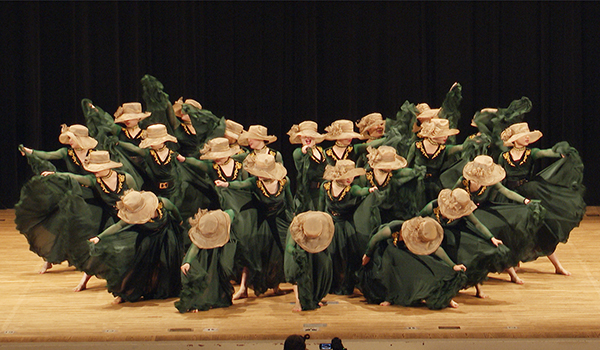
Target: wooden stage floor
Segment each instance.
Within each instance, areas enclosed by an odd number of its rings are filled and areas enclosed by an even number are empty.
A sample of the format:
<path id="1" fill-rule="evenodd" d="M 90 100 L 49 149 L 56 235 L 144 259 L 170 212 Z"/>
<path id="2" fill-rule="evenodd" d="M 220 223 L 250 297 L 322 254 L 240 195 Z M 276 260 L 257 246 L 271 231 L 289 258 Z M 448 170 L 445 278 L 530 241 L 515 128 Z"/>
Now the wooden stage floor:
<path id="1" fill-rule="evenodd" d="M 455 300 L 460 304 L 460 308 L 431 311 L 424 307 L 408 307 L 368 305 L 360 294 L 348 297 L 330 295 L 327 299 L 328 304 L 319 310 L 296 313 L 292 312 L 293 295 L 253 297 L 235 302 L 232 307 L 197 313 L 180 314 L 174 307 L 174 299 L 111 305 L 112 297 L 106 290 L 103 281 L 94 278 L 90 281 L 88 290 L 77 293 L 71 291 L 82 275 L 63 263 L 42 276 L 37 272 L 42 263 L 41 259 L 28 250 L 26 239 L 15 230 L 13 210 L 0 210 L 0 282 L 0 348 L 17 343 L 25 342 L 204 341 L 281 341 L 290 334 L 310 333 L 313 339 L 330 339 L 335 336 L 350 341 L 354 339 L 445 339 L 598 338 L 600 334 L 600 219 L 598 207 L 590 207 L 584 221 L 573 231 L 569 243 L 559 246 L 557 253 L 565 268 L 572 272 L 572 276 L 556 275 L 549 260 L 544 258 L 522 265 L 520 275 L 525 281 L 524 285 L 509 283 L 507 274 L 492 275 L 483 287 L 488 299 L 474 298 L 474 289 L 462 291 Z M 290 285 L 283 285 L 284 289 L 292 290 Z"/>

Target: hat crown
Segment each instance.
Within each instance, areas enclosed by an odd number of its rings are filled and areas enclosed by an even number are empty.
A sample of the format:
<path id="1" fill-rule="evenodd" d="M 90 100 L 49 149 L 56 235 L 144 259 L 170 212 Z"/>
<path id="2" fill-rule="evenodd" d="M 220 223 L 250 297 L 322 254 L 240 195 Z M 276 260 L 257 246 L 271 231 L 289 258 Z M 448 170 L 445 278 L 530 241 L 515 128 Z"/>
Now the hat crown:
<path id="1" fill-rule="evenodd" d="M 68 129 L 70 131 L 76 136 L 81 137 L 87 137 L 89 136 L 89 132 L 87 127 L 83 125 L 77 124 L 73 124 L 75 125 L 71 125 Z"/>
<path id="2" fill-rule="evenodd" d="M 317 132 L 318 128 L 318 124 L 316 122 L 312 121 L 304 121 L 299 124 L 298 123 L 299 132 L 306 131 L 313 131 Z"/>
<path id="3" fill-rule="evenodd" d="M 123 205 L 126 209 L 127 211 L 132 212 L 136 212 L 140 210 L 144 205 L 145 202 L 140 192 L 136 191 L 129 193 L 122 197 L 121 201 L 122 201 Z"/>
<path id="4" fill-rule="evenodd" d="M 225 138 L 221 137 L 217 137 L 217 138 L 212 139 L 207 142 L 208 150 L 210 152 L 226 152 L 230 150 L 229 141 Z"/>
<path id="5" fill-rule="evenodd" d="M 466 206 L 471 200 L 469 195 L 465 190 L 461 188 L 459 188 L 452 190 L 451 196 L 454 200 L 455 201 L 462 206 Z"/>
<path id="6" fill-rule="evenodd" d="M 377 149 L 380 155 L 380 158 L 375 162 L 392 162 L 397 159 L 396 158 L 397 156 L 396 149 L 390 146 L 381 146 Z"/>
<path id="7" fill-rule="evenodd" d="M 132 102 L 128 103 L 125 103 L 122 105 L 123 111 L 124 114 L 129 113 L 142 113 L 142 107 L 141 103 L 137 102 Z"/>
<path id="8" fill-rule="evenodd" d="M 332 122 L 332 126 L 338 126 L 341 130 L 343 132 L 353 132 L 354 130 L 354 124 L 349 120 L 338 120 L 333 123 Z"/>
<path id="9" fill-rule="evenodd" d="M 251 125 L 248 130 L 248 133 L 254 134 L 261 137 L 267 137 L 268 131 L 266 127 L 261 125 Z"/>
<path id="10" fill-rule="evenodd" d="M 201 217 L 198 222 L 198 228 L 202 236 L 210 237 L 218 233 L 216 229 L 220 226 L 217 218 L 214 212 L 209 212 Z"/>
<path id="11" fill-rule="evenodd" d="M 243 126 L 240 124 L 232 120 L 227 119 L 225 122 L 226 126 L 226 130 L 238 135 L 239 136 L 243 131 Z"/>
<path id="12" fill-rule="evenodd" d="M 104 150 L 98 150 L 100 151 L 95 151 L 90 153 L 86 160 L 88 165 L 93 164 L 103 164 L 110 163 L 111 161 L 109 152 Z"/>
<path id="13" fill-rule="evenodd" d="M 322 216 L 316 216 L 310 220 L 306 220 L 303 225 L 303 231 L 306 237 L 310 239 L 314 239 L 320 236 L 322 232 L 323 228 Z"/>
<path id="14" fill-rule="evenodd" d="M 343 160 L 337 160 L 336 163 L 335 167 L 340 171 L 343 173 L 344 173 L 351 170 L 355 168 L 355 162 L 351 160 L 345 159 L 341 159 Z"/>
<path id="15" fill-rule="evenodd" d="M 274 171 L 276 166 L 276 162 L 274 156 L 270 154 L 257 154 L 255 157 L 255 168 L 258 170 L 267 171 L 265 172 Z"/>
<path id="16" fill-rule="evenodd" d="M 419 227 L 419 230 L 418 235 L 421 241 L 426 242 L 432 241 L 438 236 L 437 232 L 437 228 L 434 222 L 430 221 L 423 221 Z"/>
<path id="17" fill-rule="evenodd" d="M 163 124 L 154 124 L 149 126 L 148 126 L 146 130 L 147 131 L 146 138 L 159 138 L 163 137 L 167 135 L 167 130 L 165 125 Z"/>
<path id="18" fill-rule="evenodd" d="M 531 131 L 530 130 L 528 124 L 529 123 L 524 122 L 522 123 L 518 123 L 514 124 L 509 127 L 511 130 L 513 134 L 527 133 Z"/>

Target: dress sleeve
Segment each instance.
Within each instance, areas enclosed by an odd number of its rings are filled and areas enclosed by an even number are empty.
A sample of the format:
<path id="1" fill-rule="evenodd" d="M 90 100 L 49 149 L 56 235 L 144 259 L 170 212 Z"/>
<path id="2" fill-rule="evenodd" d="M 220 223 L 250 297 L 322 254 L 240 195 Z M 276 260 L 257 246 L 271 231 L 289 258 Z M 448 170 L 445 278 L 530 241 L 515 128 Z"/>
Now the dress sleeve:
<path id="1" fill-rule="evenodd" d="M 361 187 L 357 185 L 352 185 L 351 188 L 350 193 L 354 196 L 365 196 L 369 194 L 369 187 Z"/>
<path id="2" fill-rule="evenodd" d="M 200 248 L 194 244 L 191 244 L 183 260 L 182 265 L 187 263 L 190 264 L 194 259 L 196 257 L 200 250 Z"/>
<path id="3" fill-rule="evenodd" d="M 79 175 L 71 173 L 65 172 L 57 172 L 56 175 L 60 175 L 69 177 L 73 179 L 79 183 L 85 186 L 92 187 L 95 181 L 95 176 L 93 175 Z"/>
<path id="4" fill-rule="evenodd" d="M 118 222 L 110 226 L 97 236 L 100 240 L 101 239 L 107 236 L 112 235 L 124 229 L 135 225 L 129 224 L 121 220 L 118 221 Z"/>
<path id="5" fill-rule="evenodd" d="M 192 157 L 186 157 L 184 163 L 188 164 L 204 173 L 207 173 L 210 167 L 209 162 L 202 160 L 196 159 Z"/>
<path id="6" fill-rule="evenodd" d="M 54 160 L 63 159 L 67 156 L 66 152 L 67 148 L 64 148 L 64 147 L 54 151 L 48 151 L 32 150 L 32 154 L 42 159 L 49 160 Z"/>
<path id="7" fill-rule="evenodd" d="M 470 213 L 466 218 L 474 224 L 477 229 L 478 232 L 481 233 L 484 239 L 490 240 L 495 237 L 493 235 L 486 226 L 482 224 L 473 213 Z"/>
<path id="8" fill-rule="evenodd" d="M 500 183 L 498 183 L 493 186 L 497 189 L 497 191 L 500 193 L 509 199 L 510 199 L 516 202 L 523 203 L 523 205 L 526 198 L 521 195 L 518 193 L 507 188 L 503 185 Z"/>
<path id="9" fill-rule="evenodd" d="M 229 182 L 229 187 L 232 189 L 245 189 L 247 190 L 252 188 L 257 179 L 257 178 L 253 176 L 241 181 L 238 180 Z"/>
<path id="10" fill-rule="evenodd" d="M 126 150 L 137 154 L 141 156 L 145 156 L 147 152 L 147 150 L 139 147 L 131 143 L 124 141 L 119 141 L 119 146 L 120 146 Z"/>
<path id="11" fill-rule="evenodd" d="M 365 256 L 372 257 L 373 252 L 378 243 L 387 239 L 391 237 L 392 233 L 400 229 L 404 220 L 395 220 L 384 226 L 376 233 L 370 239 L 366 249 Z"/>

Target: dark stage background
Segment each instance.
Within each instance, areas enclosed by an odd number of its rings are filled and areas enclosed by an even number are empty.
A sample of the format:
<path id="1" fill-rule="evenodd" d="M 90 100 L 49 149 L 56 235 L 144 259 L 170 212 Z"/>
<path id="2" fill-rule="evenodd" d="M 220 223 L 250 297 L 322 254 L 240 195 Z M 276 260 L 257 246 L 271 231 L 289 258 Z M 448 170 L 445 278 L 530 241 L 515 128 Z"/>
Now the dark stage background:
<path id="1" fill-rule="evenodd" d="M 159 78 L 173 102 L 181 96 L 198 100 L 205 108 L 245 125 L 262 124 L 280 139 L 272 146 L 283 152 L 288 169 L 293 176 L 292 148 L 285 134 L 292 124 L 309 119 L 318 122 L 320 131 L 332 121 L 341 118 L 356 120 L 370 112 L 380 112 L 386 117 L 393 116 L 404 100 L 439 107 L 449 87 L 457 80 L 463 87 L 461 140 L 475 130 L 468 125 L 475 111 L 487 107 L 506 107 L 513 100 L 527 95 L 534 105 L 526 120 L 545 135 L 535 146 L 546 148 L 563 139 L 575 146 L 583 156 L 586 167 L 587 203 L 597 206 L 600 189 L 594 178 L 599 172 L 596 141 L 600 126 L 598 121 L 600 42 L 600 2 L 175 2 L 1 2 L 2 126 L 1 205 L 10 208 L 18 200 L 19 188 L 31 174 L 25 159 L 17 152 L 17 144 L 49 151 L 61 147 L 58 141 L 60 124 L 84 123 L 79 101 L 87 97 L 111 114 L 124 102 L 142 101 L 140 79 L 146 73 Z"/>

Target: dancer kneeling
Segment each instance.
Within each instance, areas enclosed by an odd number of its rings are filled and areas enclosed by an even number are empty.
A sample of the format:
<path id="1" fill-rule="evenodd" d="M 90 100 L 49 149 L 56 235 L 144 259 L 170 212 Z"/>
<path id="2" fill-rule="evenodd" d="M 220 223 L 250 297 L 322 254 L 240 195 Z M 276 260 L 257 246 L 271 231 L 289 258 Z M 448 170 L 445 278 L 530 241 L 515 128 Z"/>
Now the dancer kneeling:
<path id="1" fill-rule="evenodd" d="M 444 230 L 436 220 L 428 217 L 416 217 L 407 221 L 397 220 L 382 226 L 378 232 L 372 236 L 362 262 L 363 266 L 359 272 L 360 282 L 359 287 L 369 303 L 380 303 L 383 307 L 392 304 L 406 306 L 414 306 L 423 303 L 430 309 L 441 309 L 449 306 L 455 308 L 459 305 L 452 299 L 466 283 L 465 266 L 455 264 L 440 246 L 444 236 Z"/>

